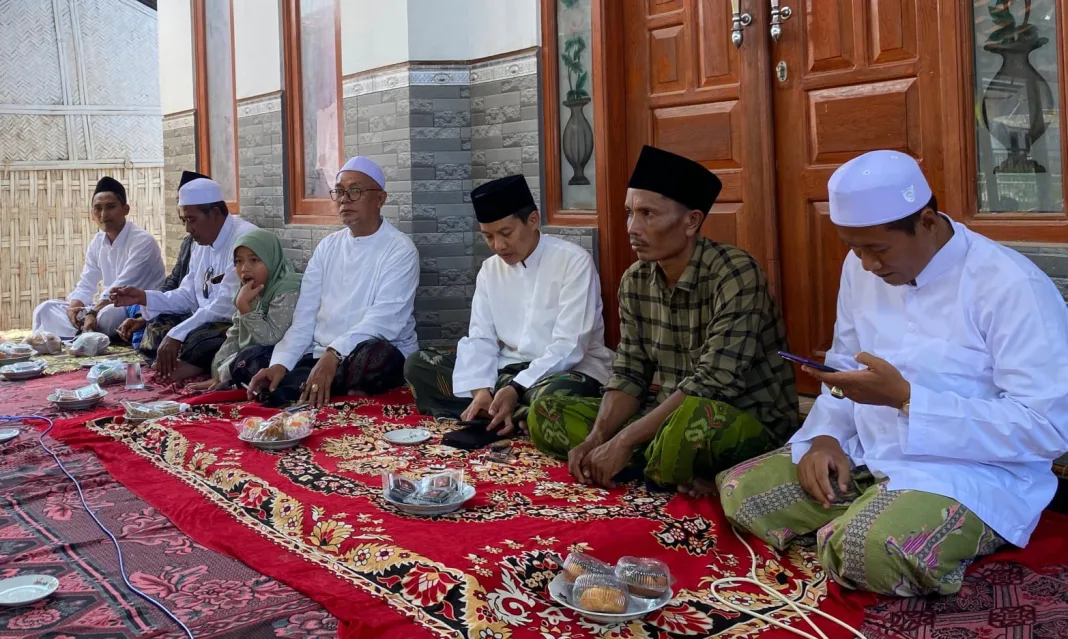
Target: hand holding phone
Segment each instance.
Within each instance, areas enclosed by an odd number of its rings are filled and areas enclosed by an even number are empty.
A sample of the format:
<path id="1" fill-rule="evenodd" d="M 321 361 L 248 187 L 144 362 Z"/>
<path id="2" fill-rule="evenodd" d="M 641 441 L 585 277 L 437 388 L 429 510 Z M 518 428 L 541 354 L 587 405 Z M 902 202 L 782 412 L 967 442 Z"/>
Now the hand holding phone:
<path id="1" fill-rule="evenodd" d="M 814 369 L 821 372 L 828 373 L 836 373 L 841 371 L 836 369 L 803 357 L 784 351 L 778 351 L 778 354 L 785 359 Z"/>

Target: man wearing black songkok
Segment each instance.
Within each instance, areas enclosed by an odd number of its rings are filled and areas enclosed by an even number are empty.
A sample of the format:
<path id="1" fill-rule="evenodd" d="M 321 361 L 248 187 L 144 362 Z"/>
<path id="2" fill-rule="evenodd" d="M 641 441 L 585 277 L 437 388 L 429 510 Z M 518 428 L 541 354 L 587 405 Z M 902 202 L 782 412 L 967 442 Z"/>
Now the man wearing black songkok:
<path id="1" fill-rule="evenodd" d="M 799 426 L 793 369 L 776 353 L 787 348 L 784 325 L 760 266 L 747 252 L 700 236 L 701 225 L 722 189 L 718 178 L 695 161 L 646 145 L 631 176 L 626 201 L 630 242 L 639 260 L 624 273 L 619 290 L 621 339 L 603 399 L 546 397 L 533 402 L 528 422 L 534 443 L 541 450 L 568 459 L 570 473 L 579 481 L 608 487 L 626 466 L 644 467 L 645 477 L 658 484 L 673 486 L 692 496 L 713 492 L 715 473 L 782 445 Z M 659 377 L 659 391 L 650 398 L 654 374 Z"/>
<path id="2" fill-rule="evenodd" d="M 602 307 L 597 270 L 588 252 L 574 243 L 540 233 L 540 215 L 524 177 L 516 174 L 481 185 L 472 192 L 472 203 L 482 236 L 495 254 L 483 263 L 477 277 L 467 335 L 459 343 L 455 354 L 429 349 L 414 353 L 406 360 L 405 375 L 420 411 L 438 418 L 487 419 L 489 428 L 505 437 L 517 427 L 525 431 L 528 405 L 537 397 L 549 395 L 597 396 L 608 377 L 613 353 L 604 346 Z"/>
<path id="3" fill-rule="evenodd" d="M 66 300 L 50 300 L 42 303 L 34 311 L 32 327 L 34 331 L 51 333 L 61 338 L 72 338 L 83 332 L 101 332 L 114 339 L 126 315 L 125 309 L 111 305 L 108 295 L 112 288 L 131 285 L 156 288 L 163 280 L 165 272 L 159 247 L 152 235 L 127 219 L 130 209 L 125 188 L 118 180 L 105 175 L 97 182 L 90 205 L 91 217 L 99 229 L 89 242 L 83 267 L 77 286 L 68 295 Z"/>

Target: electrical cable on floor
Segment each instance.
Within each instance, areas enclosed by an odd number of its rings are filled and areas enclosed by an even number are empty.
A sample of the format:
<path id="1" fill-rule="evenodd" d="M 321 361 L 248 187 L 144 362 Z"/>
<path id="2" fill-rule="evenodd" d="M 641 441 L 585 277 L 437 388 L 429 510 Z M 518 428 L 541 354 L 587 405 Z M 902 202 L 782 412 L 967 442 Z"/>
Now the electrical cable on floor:
<path id="1" fill-rule="evenodd" d="M 48 428 L 39 434 L 39 443 L 42 448 L 51 455 L 65 475 L 74 483 L 83 507 L 97 525 L 111 540 L 115 547 L 118 557 L 120 573 L 127 587 L 140 597 L 157 608 L 178 625 L 189 639 L 195 639 L 191 630 L 179 619 L 162 604 L 137 588 L 130 582 L 125 570 L 122 552 L 118 541 L 114 534 L 104 525 L 88 505 L 80 484 L 76 478 L 68 471 L 57 454 L 45 444 L 44 438 L 54 428 L 54 421 L 46 417 L 35 415 L 28 416 L 0 416 L 0 422 L 22 421 L 33 420 L 48 422 Z"/>
<path id="2" fill-rule="evenodd" d="M 818 609 L 807 605 L 794 602 L 757 579 L 756 571 L 757 567 L 757 556 L 753 548 L 743 538 L 736 528 L 732 527 L 732 531 L 749 551 L 751 562 L 751 569 L 746 577 L 728 577 L 717 580 L 711 584 L 710 589 L 713 596 L 723 605 L 732 610 L 758 619 L 808 639 L 817 639 L 817 637 L 765 615 L 759 614 L 729 602 L 718 593 L 717 588 L 735 586 L 741 583 L 757 585 L 763 592 L 780 600 L 792 608 L 816 633 L 820 639 L 828 639 L 827 635 L 819 629 L 804 611 L 814 613 L 839 625 L 860 639 L 867 639 L 862 633 L 836 618 Z"/>

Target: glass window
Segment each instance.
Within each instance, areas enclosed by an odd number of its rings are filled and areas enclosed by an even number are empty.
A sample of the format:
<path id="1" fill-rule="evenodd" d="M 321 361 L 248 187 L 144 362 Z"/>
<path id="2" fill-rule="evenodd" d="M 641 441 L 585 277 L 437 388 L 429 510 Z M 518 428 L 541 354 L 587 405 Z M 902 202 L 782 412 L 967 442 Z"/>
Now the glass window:
<path id="1" fill-rule="evenodd" d="M 975 59 L 979 210 L 986 213 L 1011 212 L 1063 213 L 1064 205 L 1061 112 L 1058 63 L 1057 0 L 973 0 Z"/>
<path id="2" fill-rule="evenodd" d="M 224 197 L 229 203 L 238 201 L 235 126 L 235 98 L 231 14 L 231 0 L 205 0 L 205 34 L 207 101 L 206 105 L 209 146 L 209 160 L 208 169 L 213 179 L 220 184 Z"/>
<path id="3" fill-rule="evenodd" d="M 557 0 L 558 83 L 560 148 L 561 210 L 592 210 L 596 209 L 594 138 L 593 129 L 592 60 L 591 49 L 592 39 L 591 0 Z"/>
<path id="4" fill-rule="evenodd" d="M 336 41 L 336 0 L 300 0 L 300 56 L 303 132 L 304 198 L 329 198 L 328 192 L 334 185 L 336 174 L 340 167 L 339 132 L 339 94 Z"/>

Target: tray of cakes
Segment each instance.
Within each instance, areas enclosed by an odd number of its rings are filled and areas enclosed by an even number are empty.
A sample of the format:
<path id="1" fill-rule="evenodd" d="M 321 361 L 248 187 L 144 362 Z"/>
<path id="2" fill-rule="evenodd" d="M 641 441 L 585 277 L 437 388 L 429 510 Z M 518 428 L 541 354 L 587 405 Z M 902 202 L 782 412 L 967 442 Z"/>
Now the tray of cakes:
<path id="1" fill-rule="evenodd" d="M 472 485 L 465 483 L 463 469 L 458 470 L 449 470 L 417 479 L 410 478 L 396 473 L 387 473 L 382 476 L 384 500 L 397 509 L 408 514 L 423 516 L 439 516 L 456 511 L 477 493 Z"/>
<path id="2" fill-rule="evenodd" d="M 95 384 L 91 384 L 77 389 L 56 389 L 46 398 L 59 408 L 66 411 L 87 409 L 95 406 L 101 402 L 108 393 Z"/>
<path id="3" fill-rule="evenodd" d="M 310 411 L 283 412 L 266 419 L 259 417 L 248 417 L 239 423 L 240 430 L 239 439 L 263 450 L 282 450 L 294 447 L 302 440 L 312 433 L 314 422 L 314 413 Z"/>
<path id="4" fill-rule="evenodd" d="M 608 624 L 628 622 L 645 616 L 666 606 L 673 597 L 671 574 L 666 564 L 656 559 L 623 557 L 613 566 L 584 553 L 573 552 L 565 559 L 562 570 L 549 585 L 550 596 L 558 603 L 595 622 Z"/>
<path id="5" fill-rule="evenodd" d="M 121 404 L 125 410 L 123 421 L 129 424 L 139 424 L 149 420 L 172 416 L 187 411 L 191 407 L 187 404 L 171 401 L 138 402 L 128 401 L 122 401 Z"/>
<path id="6" fill-rule="evenodd" d="M 32 346 L 24 344 L 0 343 L 0 365 L 16 364 L 30 360 L 36 353 L 35 349 Z"/>
<path id="7" fill-rule="evenodd" d="M 42 360 L 32 360 L 30 361 L 22 361 L 17 363 L 4 365 L 0 366 L 0 376 L 9 381 L 21 381 L 35 378 L 43 374 L 48 366 Z"/>

